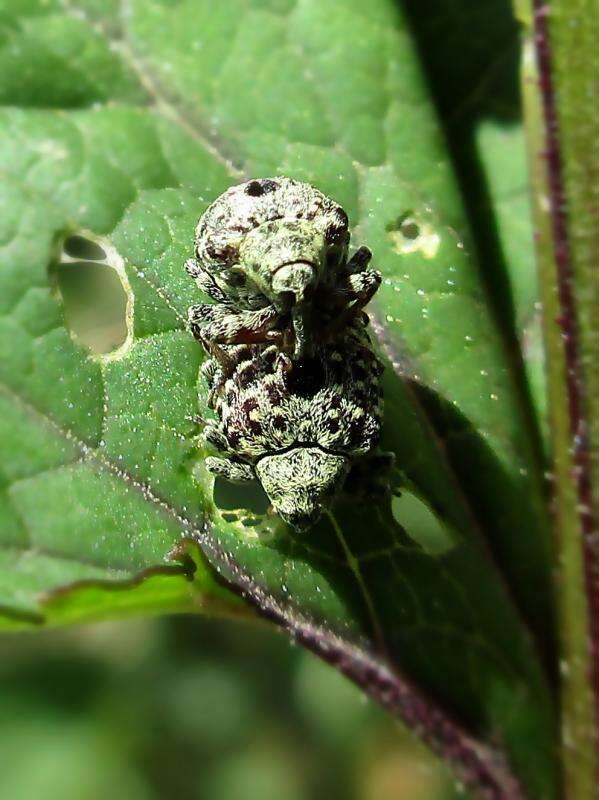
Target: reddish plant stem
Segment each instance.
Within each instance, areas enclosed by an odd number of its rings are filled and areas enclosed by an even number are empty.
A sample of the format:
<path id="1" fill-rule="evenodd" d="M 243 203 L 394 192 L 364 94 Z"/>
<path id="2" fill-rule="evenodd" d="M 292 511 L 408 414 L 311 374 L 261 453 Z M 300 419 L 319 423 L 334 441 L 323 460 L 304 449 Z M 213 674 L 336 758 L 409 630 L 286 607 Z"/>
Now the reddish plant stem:
<path id="1" fill-rule="evenodd" d="M 533 0 L 535 44 L 545 124 L 546 146 L 545 153 L 556 274 L 556 283 L 560 313 L 556 321 L 561 330 L 565 363 L 564 381 L 567 392 L 573 468 L 572 479 L 576 485 L 578 504 L 577 510 L 583 536 L 582 545 L 583 549 L 586 591 L 588 601 L 591 657 L 591 678 L 598 714 L 599 710 L 599 563 L 597 547 L 593 540 L 594 524 L 592 509 L 592 491 L 590 461 L 590 448 L 585 403 L 585 389 L 581 362 L 573 263 L 569 232 L 569 220 L 563 168 L 557 103 L 552 64 L 552 53 L 548 19 L 550 6 L 538 0 Z"/>

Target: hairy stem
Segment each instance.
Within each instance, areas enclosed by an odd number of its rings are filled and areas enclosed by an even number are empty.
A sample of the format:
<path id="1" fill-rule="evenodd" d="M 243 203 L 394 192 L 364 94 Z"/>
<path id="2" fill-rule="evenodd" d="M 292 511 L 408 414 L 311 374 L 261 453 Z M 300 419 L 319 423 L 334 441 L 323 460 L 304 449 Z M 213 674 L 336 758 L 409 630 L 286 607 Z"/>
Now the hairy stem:
<path id="1" fill-rule="evenodd" d="M 592 326 L 599 318 L 599 300 L 593 290 L 593 250 L 597 252 L 599 230 L 593 223 L 593 196 L 599 175 L 599 121 L 592 98 L 593 74 L 599 62 L 595 48 L 599 25 L 590 0 L 557 0 L 543 5 L 537 0 L 517 2 L 519 14 L 527 29 L 524 56 L 524 102 L 529 144 L 535 216 L 537 253 L 543 302 L 552 446 L 557 594 L 560 621 L 562 732 L 565 793 L 569 800 L 586 800 L 596 796 L 598 728 L 599 668 L 597 653 L 599 638 L 599 555 L 596 539 L 598 494 L 592 495 L 593 475 L 597 478 L 599 434 L 596 411 L 599 400 L 597 361 L 598 338 Z"/>

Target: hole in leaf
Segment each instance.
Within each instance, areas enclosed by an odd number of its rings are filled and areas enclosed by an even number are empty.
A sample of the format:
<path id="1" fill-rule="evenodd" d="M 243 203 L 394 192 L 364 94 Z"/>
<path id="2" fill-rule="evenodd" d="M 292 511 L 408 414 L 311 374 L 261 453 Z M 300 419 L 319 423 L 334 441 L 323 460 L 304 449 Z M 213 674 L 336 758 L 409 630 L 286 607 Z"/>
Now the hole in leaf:
<path id="1" fill-rule="evenodd" d="M 413 240 L 417 238 L 420 234 L 420 228 L 414 221 L 406 220 L 400 225 L 400 231 L 405 238 Z"/>
<path id="2" fill-rule="evenodd" d="M 421 232 L 420 227 L 413 217 L 413 213 L 411 210 L 403 213 L 395 220 L 391 222 L 386 226 L 386 230 L 390 233 L 400 233 L 404 238 L 412 240 L 417 239 Z"/>
<path id="3" fill-rule="evenodd" d="M 57 261 L 50 267 L 54 284 L 62 299 L 66 324 L 79 341 L 96 354 L 109 354 L 124 344 L 128 335 L 128 295 L 122 279 L 126 280 L 122 259 L 109 243 L 101 244 L 89 235 L 74 234 L 65 238 L 59 251 Z"/>
<path id="4" fill-rule="evenodd" d="M 270 504 L 269 500 L 258 481 L 247 483 L 233 483 L 222 478 L 215 478 L 213 498 L 216 505 L 225 513 L 235 509 L 243 509 L 256 515 L 265 515 Z"/>
<path id="5" fill-rule="evenodd" d="M 410 210 L 403 213 L 397 218 L 386 225 L 386 231 L 395 251 L 399 254 L 403 255 L 419 252 L 426 258 L 433 258 L 437 253 L 441 240 L 441 236 L 432 222 L 420 217 L 414 211 Z"/>
<path id="6" fill-rule="evenodd" d="M 90 239 L 80 235 L 73 235 L 66 238 L 63 245 L 63 249 L 66 254 L 74 258 L 95 261 L 102 261 L 106 259 L 107 255 L 103 248 L 96 242 Z"/>
<path id="7" fill-rule="evenodd" d="M 452 549 L 456 545 L 457 540 L 430 507 L 418 497 L 409 491 L 402 489 L 401 495 L 392 498 L 392 512 L 395 519 L 404 529 L 410 538 L 418 543 L 427 554 L 439 555 Z"/>

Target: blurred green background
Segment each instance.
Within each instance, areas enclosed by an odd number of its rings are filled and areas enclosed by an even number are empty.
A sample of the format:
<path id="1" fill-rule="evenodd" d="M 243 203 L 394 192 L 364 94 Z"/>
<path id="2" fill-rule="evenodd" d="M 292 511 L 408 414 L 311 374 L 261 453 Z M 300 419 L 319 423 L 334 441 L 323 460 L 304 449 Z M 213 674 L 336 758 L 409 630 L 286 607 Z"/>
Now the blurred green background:
<path id="1" fill-rule="evenodd" d="M 85 626 L 35 635 L 19 634 L 0 637 L 0 799 L 8 800 L 83 800 L 175 798 L 179 800 L 385 800 L 448 800 L 460 794 L 446 771 L 413 737 L 362 696 L 352 684 L 312 656 L 261 625 L 180 617 Z"/>

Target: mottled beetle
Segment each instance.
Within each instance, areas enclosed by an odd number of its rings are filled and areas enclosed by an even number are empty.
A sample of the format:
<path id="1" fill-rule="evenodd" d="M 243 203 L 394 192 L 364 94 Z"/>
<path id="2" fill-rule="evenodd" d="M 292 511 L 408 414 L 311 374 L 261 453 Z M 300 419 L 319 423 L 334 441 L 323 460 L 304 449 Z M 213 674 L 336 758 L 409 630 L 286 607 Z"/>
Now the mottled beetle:
<path id="1" fill-rule="evenodd" d="M 380 286 L 380 273 L 367 268 L 372 253 L 363 246 L 348 260 L 349 233 L 347 216 L 342 207 L 309 184 L 283 177 L 255 179 L 228 189 L 210 205 L 198 222 L 195 239 L 195 258 L 186 261 L 186 269 L 204 292 L 217 303 L 191 306 L 188 318 L 195 336 L 214 354 L 218 354 L 218 345 L 250 343 L 275 343 L 295 358 L 311 353 L 316 341 L 329 341 L 356 317 Z"/>
<path id="2" fill-rule="evenodd" d="M 259 480 L 271 502 L 273 510 L 295 528 L 304 529 L 313 524 L 342 488 L 351 470 L 359 472 L 369 458 L 389 461 L 389 455 L 372 456 L 380 435 L 382 396 L 379 378 L 383 367 L 373 351 L 363 323 L 355 322 L 342 339 L 332 344 L 318 346 L 313 357 L 295 363 L 276 347 L 225 346 L 234 367 L 223 381 L 220 366 L 214 359 L 207 360 L 204 375 L 209 384 L 211 403 L 218 415 L 217 423 L 208 423 L 203 432 L 204 439 L 227 457 L 208 457 L 205 462 L 209 471 L 233 481 Z M 363 469 L 364 474 L 379 475 L 381 469 Z"/>

